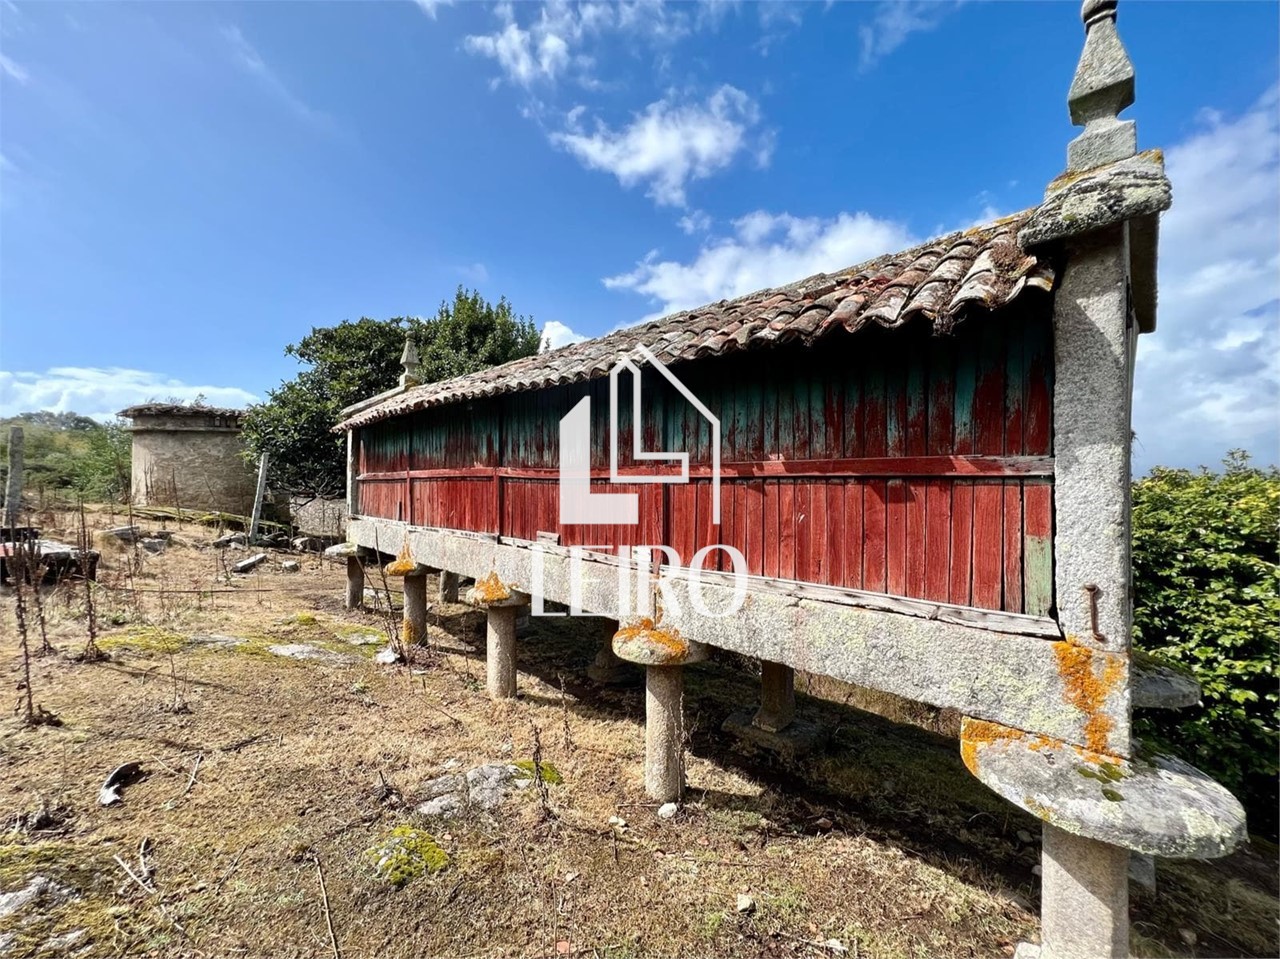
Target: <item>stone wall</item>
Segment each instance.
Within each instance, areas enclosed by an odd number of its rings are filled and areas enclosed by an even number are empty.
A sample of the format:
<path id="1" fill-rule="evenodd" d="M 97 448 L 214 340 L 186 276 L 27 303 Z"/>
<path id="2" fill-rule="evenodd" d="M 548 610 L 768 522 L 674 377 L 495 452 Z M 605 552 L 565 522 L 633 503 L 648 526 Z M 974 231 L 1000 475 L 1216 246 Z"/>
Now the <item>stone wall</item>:
<path id="1" fill-rule="evenodd" d="M 293 497 L 290 502 L 291 521 L 302 533 L 323 536 L 342 536 L 345 532 L 348 516 L 346 498 L 321 498 Z"/>

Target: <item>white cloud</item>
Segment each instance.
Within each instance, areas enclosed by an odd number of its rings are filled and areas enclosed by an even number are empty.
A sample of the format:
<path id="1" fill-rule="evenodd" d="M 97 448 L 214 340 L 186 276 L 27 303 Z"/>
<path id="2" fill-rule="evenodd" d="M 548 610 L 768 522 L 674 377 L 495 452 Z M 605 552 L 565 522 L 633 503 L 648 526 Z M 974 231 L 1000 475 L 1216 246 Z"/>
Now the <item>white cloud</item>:
<path id="1" fill-rule="evenodd" d="M 473 283 L 481 283 L 486 282 L 489 278 L 489 273 L 484 263 L 480 262 L 470 264 L 461 266 L 457 268 L 458 273 L 467 281 Z"/>
<path id="2" fill-rule="evenodd" d="M 25 85 L 29 79 L 29 74 L 25 69 L 7 56 L 0 54 L 0 71 L 20 84 Z"/>
<path id="3" fill-rule="evenodd" d="M 690 235 L 707 232 L 712 224 L 712 219 L 709 214 L 699 210 L 695 210 L 677 220 L 677 225 L 685 234 Z"/>
<path id="4" fill-rule="evenodd" d="M 245 72 L 256 79 L 260 85 L 289 108 L 299 118 L 317 127 L 332 128 L 333 120 L 326 114 L 312 108 L 292 92 L 243 35 L 236 25 L 221 28 L 221 33 L 230 46 L 237 65 Z"/>
<path id="5" fill-rule="evenodd" d="M 414 0 L 417 6 L 429 17 L 433 20 L 436 20 L 438 9 L 443 6 L 452 6 L 455 0 Z"/>
<path id="6" fill-rule="evenodd" d="M 554 349 L 571 344 L 584 341 L 587 337 L 577 333 L 566 325 L 558 321 L 547 321 L 542 330 L 542 341 L 549 349 Z"/>
<path id="7" fill-rule="evenodd" d="M 1135 471 L 1144 471 L 1152 465 L 1192 466 L 1216 464 L 1229 448 L 1245 448 L 1265 463 L 1280 460 L 1280 156 L 1280 88 L 1272 88 L 1244 115 L 1229 119 L 1208 110 L 1200 116 L 1196 132 L 1166 152 L 1168 171 L 1174 190 L 1174 204 L 1161 223 L 1158 329 L 1140 340 L 1135 385 Z"/>
<path id="8" fill-rule="evenodd" d="M 936 0 L 884 0 L 876 5 L 871 21 L 859 27 L 860 55 L 860 69 L 867 70 L 901 46 L 912 34 L 932 30 L 948 15 L 956 9 L 959 3 L 943 3 Z"/>
<path id="9" fill-rule="evenodd" d="M 649 105 L 626 126 L 616 130 L 598 121 L 593 132 L 587 133 L 581 128 L 582 107 L 576 108 L 566 116 L 568 131 L 551 135 L 552 142 L 576 156 L 585 167 L 612 173 L 626 189 L 640 183 L 648 184 L 648 195 L 661 205 L 685 206 L 687 185 L 692 181 L 704 179 L 728 167 L 740 152 L 753 152 L 758 162 L 767 163 L 772 138 L 752 134 L 760 119 L 758 107 L 745 92 L 724 84 L 703 103 L 677 103 L 668 97 Z"/>
<path id="10" fill-rule="evenodd" d="M 654 251 L 628 273 L 603 279 L 609 289 L 630 290 L 643 294 L 657 305 L 656 316 L 804 278 L 815 273 L 840 269 L 913 244 L 916 240 L 902 224 L 876 218 L 864 213 L 843 213 L 833 218 L 806 218 L 756 211 L 733 222 L 734 235 L 709 240 L 690 263 L 660 260 Z"/>
<path id="11" fill-rule="evenodd" d="M 585 49 L 592 40 L 613 31 L 630 41 L 656 47 L 667 47 L 698 29 L 714 29 L 721 23 L 725 3 L 701 4 L 695 10 L 681 5 L 669 5 L 659 0 L 629 0 L 572 4 L 559 0 L 540 4 L 499 2 L 493 9 L 501 25 L 491 33 L 466 36 L 463 45 L 468 52 L 494 60 L 506 80 L 527 89 L 535 85 L 551 86 L 568 74 L 588 88 L 599 84 L 592 75 L 596 59 Z M 527 12 L 537 9 L 537 18 L 526 18 Z"/>
<path id="12" fill-rule="evenodd" d="M 0 416 L 9 416 L 28 411 L 75 412 L 98 419 L 110 419 L 123 407 L 149 400 L 166 400 L 172 397 L 180 401 L 191 400 L 202 394 L 209 405 L 234 408 L 258 401 L 257 397 L 243 389 L 211 385 L 195 385 L 153 372 L 124 368 L 53 367 L 43 372 L 0 372 Z"/>

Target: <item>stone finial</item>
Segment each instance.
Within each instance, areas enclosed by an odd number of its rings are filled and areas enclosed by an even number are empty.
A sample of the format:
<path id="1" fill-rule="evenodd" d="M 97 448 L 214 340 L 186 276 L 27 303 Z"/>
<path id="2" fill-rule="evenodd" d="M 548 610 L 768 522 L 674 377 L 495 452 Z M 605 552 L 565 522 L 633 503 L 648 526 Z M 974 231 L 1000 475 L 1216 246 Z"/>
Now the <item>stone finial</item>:
<path id="1" fill-rule="evenodd" d="M 405 388 L 416 386 L 421 384 L 420 362 L 417 350 L 410 333 L 406 331 L 405 343 L 401 358 L 402 372 L 400 379 L 400 387 Z"/>
<path id="2" fill-rule="evenodd" d="M 1116 32 L 1117 0 L 1083 0 L 1081 14 L 1086 33 L 1085 45 L 1070 88 L 1068 99 L 1072 122 L 1086 129 L 1068 145 L 1068 171 L 1083 171 L 1134 155 L 1137 151 L 1136 128 L 1133 121 L 1118 119 L 1118 114 L 1135 100 L 1134 68 Z"/>

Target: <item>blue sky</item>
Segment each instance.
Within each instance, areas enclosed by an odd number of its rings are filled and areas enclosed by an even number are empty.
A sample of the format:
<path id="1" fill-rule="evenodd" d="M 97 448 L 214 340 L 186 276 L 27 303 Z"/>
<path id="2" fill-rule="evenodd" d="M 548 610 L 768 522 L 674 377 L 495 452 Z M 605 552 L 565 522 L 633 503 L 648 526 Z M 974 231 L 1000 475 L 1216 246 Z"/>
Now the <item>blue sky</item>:
<path id="1" fill-rule="evenodd" d="M 372 3 L 23 4 L 0 0 L 0 414 L 42 407 L 102 415 L 142 398 L 196 395 L 233 406 L 254 400 L 296 368 L 281 350 L 313 327 L 355 317 L 431 313 L 459 282 L 510 300 L 559 341 L 856 262 L 936 234 L 1034 204 L 1062 165 L 1072 135 L 1064 96 L 1083 42 L 1077 3 L 628 3 L 620 5 Z M 1280 321 L 1280 144 L 1276 5 L 1268 3 L 1122 3 L 1119 28 L 1137 68 L 1139 144 L 1165 147 L 1176 200 L 1163 225 L 1160 331 L 1142 341 L 1135 404 L 1136 466 L 1213 464 L 1233 445 L 1276 460 Z"/>

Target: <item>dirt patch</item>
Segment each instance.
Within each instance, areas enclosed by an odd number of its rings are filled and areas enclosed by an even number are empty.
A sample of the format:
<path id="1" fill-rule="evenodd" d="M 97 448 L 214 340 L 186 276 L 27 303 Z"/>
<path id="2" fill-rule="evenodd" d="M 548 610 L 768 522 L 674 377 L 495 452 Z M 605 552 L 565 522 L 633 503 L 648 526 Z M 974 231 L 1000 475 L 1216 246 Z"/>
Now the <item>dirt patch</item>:
<path id="1" fill-rule="evenodd" d="M 1 725 L 0 893 L 24 890 L 38 876 L 74 895 L 31 915 L 0 918 L 12 955 L 313 957 L 332 955 L 317 867 L 323 870 L 329 914 L 343 956 L 821 956 L 829 939 L 863 958 L 1008 956 L 1019 939 L 1036 939 L 1036 821 L 997 798 L 966 773 L 955 741 L 802 693 L 801 710 L 834 731 L 831 751 L 793 767 L 739 748 L 718 731 L 725 716 L 756 697 L 757 679 L 739 658 L 721 655 L 688 671 L 689 796 L 676 816 L 663 820 L 642 792 L 643 691 L 598 689 L 583 678 L 601 643 L 596 622 L 540 620 L 518 647 L 520 699 L 495 705 L 483 693 L 483 613 L 454 605 L 433 607 L 427 647 L 409 666 L 379 667 L 352 637 L 388 637 L 385 617 L 341 609 L 346 567 L 303 556 L 300 572 L 283 573 L 279 553 L 248 576 L 231 576 L 208 534 L 187 528 L 159 555 L 106 557 L 97 594 L 108 662 L 87 665 L 51 655 L 33 661 L 33 692 L 64 724 L 28 729 L 7 718 Z M 1275 955 L 1274 861 L 1248 851 L 1222 863 L 1161 864 L 1159 897 L 1134 896 L 1135 947 L 1141 955 Z M 448 819 L 419 816 L 430 782 L 493 762 L 530 770 L 537 760 L 549 789 L 516 789 L 491 810 L 474 803 Z M 82 592 L 49 597 L 51 639 L 64 652 L 83 645 Z M 396 889 L 368 853 L 396 837 L 425 865 Z M 110 808 L 97 805 L 97 790 L 113 767 L 139 761 L 145 773 Z M 11 601 L 4 593 L 0 654 L 6 670 L 16 662 Z M 296 660 L 270 652 L 281 645 L 329 654 Z M 754 911 L 738 912 L 739 895 L 751 896 Z"/>

